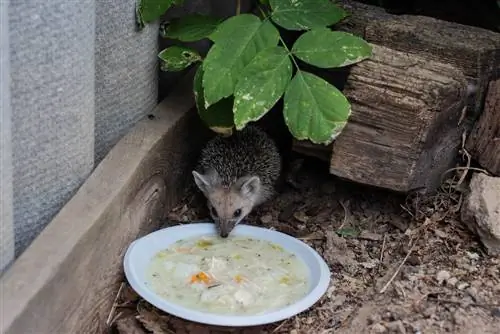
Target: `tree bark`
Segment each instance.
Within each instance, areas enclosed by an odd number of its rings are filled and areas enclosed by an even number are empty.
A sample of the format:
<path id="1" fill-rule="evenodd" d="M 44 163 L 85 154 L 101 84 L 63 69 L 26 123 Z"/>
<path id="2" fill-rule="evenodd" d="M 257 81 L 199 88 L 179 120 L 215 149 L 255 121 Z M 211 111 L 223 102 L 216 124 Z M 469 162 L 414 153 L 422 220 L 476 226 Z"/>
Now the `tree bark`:
<path id="1" fill-rule="evenodd" d="M 467 141 L 466 147 L 471 155 L 478 161 L 481 166 L 496 176 L 500 176 L 500 78 L 495 81 L 490 82 L 486 97 L 484 110 L 478 121 L 475 125 Z"/>

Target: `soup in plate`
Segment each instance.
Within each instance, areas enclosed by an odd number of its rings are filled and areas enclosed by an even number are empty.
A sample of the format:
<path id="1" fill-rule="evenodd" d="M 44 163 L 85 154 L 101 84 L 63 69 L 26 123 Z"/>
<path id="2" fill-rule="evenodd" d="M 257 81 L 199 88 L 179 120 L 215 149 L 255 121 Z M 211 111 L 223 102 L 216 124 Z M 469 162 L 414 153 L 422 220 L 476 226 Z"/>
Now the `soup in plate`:
<path id="1" fill-rule="evenodd" d="M 272 242 L 241 236 L 232 236 L 225 238 L 209 235 L 195 238 L 180 240 L 155 254 L 147 268 L 146 275 L 146 285 L 157 294 L 168 301 L 193 310 L 226 315 L 258 315 L 285 307 L 303 298 L 309 292 L 309 269 L 301 259 Z"/>

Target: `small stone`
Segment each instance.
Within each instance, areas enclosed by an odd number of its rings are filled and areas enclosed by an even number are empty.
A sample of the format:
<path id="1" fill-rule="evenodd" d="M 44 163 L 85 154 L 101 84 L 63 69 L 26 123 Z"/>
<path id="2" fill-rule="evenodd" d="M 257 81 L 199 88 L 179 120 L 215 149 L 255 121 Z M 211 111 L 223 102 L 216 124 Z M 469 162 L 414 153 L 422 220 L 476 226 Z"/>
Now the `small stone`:
<path id="1" fill-rule="evenodd" d="M 260 221 L 264 224 L 269 224 L 273 219 L 272 215 L 268 214 L 265 215 L 260 218 Z"/>
<path id="2" fill-rule="evenodd" d="M 397 320 L 399 321 L 394 321 L 386 324 L 386 328 L 390 330 L 393 334 L 394 333 L 406 334 L 406 330 L 404 325 L 401 320 Z"/>
<path id="3" fill-rule="evenodd" d="M 386 327 L 379 323 L 372 325 L 372 333 L 386 333 L 387 331 Z"/>
<path id="4" fill-rule="evenodd" d="M 335 285 L 330 286 L 327 290 L 326 295 L 329 299 L 335 298 L 333 296 L 335 292 L 336 288 Z"/>
<path id="5" fill-rule="evenodd" d="M 369 324 L 373 324 L 378 323 L 382 320 L 380 315 L 377 313 L 373 313 L 375 314 L 371 314 L 368 319 Z"/>
<path id="6" fill-rule="evenodd" d="M 437 273 L 436 278 L 438 282 L 439 285 L 443 284 L 445 282 L 449 279 L 451 278 L 451 276 L 449 272 L 445 270 L 442 270 Z"/>
<path id="7" fill-rule="evenodd" d="M 335 297 L 334 298 L 332 304 L 329 306 L 333 309 L 343 305 L 347 299 L 347 297 L 345 294 L 341 294 Z"/>
<path id="8" fill-rule="evenodd" d="M 466 196 L 461 211 L 461 221 L 473 232 L 477 234 L 490 255 L 496 255 L 500 254 L 500 177 L 494 177 L 488 176 L 482 173 L 474 173 L 469 184 L 470 191 Z"/>
<path id="9" fill-rule="evenodd" d="M 477 289 L 473 287 L 468 287 L 466 291 L 469 296 L 476 302 L 477 302 L 478 298 L 478 294 Z"/>
<path id="10" fill-rule="evenodd" d="M 478 253 L 474 252 L 469 252 L 467 251 L 466 253 L 468 257 L 472 260 L 478 260 L 480 257 Z"/>
<path id="11" fill-rule="evenodd" d="M 379 263 L 378 259 L 371 259 L 370 261 L 366 262 L 361 262 L 360 265 L 367 269 L 372 269 L 376 267 Z"/>
<path id="12" fill-rule="evenodd" d="M 463 282 L 459 284 L 458 283 L 457 288 L 459 290 L 463 290 L 469 286 L 469 284 L 465 282 Z"/>
<path id="13" fill-rule="evenodd" d="M 453 320 L 456 325 L 461 326 L 464 324 L 465 324 L 466 319 L 462 313 L 462 312 L 459 308 L 453 315 Z"/>
<path id="14" fill-rule="evenodd" d="M 491 310 L 491 314 L 493 317 L 497 317 L 500 318 L 500 307 L 496 307 Z"/>
<path id="15" fill-rule="evenodd" d="M 432 306 L 430 307 L 429 307 L 423 311 L 423 315 L 427 318 L 431 318 L 432 316 L 436 314 L 436 310 L 437 310 L 436 306 Z"/>
<path id="16" fill-rule="evenodd" d="M 447 280 L 447 284 L 450 286 L 454 287 L 457 284 L 458 280 L 457 278 L 453 277 L 451 277 L 451 278 Z"/>

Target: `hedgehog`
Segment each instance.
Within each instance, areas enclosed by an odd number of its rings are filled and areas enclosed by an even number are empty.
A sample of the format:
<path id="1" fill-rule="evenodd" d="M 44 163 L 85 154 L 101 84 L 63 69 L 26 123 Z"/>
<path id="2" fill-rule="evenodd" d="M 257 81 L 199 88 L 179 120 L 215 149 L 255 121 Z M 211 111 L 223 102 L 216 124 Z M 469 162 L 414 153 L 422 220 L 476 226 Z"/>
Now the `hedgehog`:
<path id="1" fill-rule="evenodd" d="M 254 125 L 250 125 L 228 137 L 217 136 L 211 139 L 202 150 L 197 166 L 192 172 L 196 185 L 206 198 L 208 209 L 219 234 L 223 238 L 227 238 L 235 226 L 239 223 L 256 207 L 270 199 L 275 195 L 275 186 L 280 176 L 282 167 L 281 156 L 275 142 L 261 129 Z"/>

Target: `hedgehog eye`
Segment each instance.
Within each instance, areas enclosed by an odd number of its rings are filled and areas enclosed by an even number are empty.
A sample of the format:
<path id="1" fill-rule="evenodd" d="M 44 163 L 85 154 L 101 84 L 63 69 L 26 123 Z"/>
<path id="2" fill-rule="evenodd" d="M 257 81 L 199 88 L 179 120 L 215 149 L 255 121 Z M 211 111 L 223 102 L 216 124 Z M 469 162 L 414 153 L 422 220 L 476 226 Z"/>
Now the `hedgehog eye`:
<path id="1" fill-rule="evenodd" d="M 213 207 L 212 206 L 210 210 L 213 216 L 214 217 L 218 217 L 218 215 L 216 209 Z"/>
<path id="2" fill-rule="evenodd" d="M 241 215 L 242 211 L 241 209 L 238 209 L 234 211 L 233 216 L 235 218 L 237 218 Z"/>

